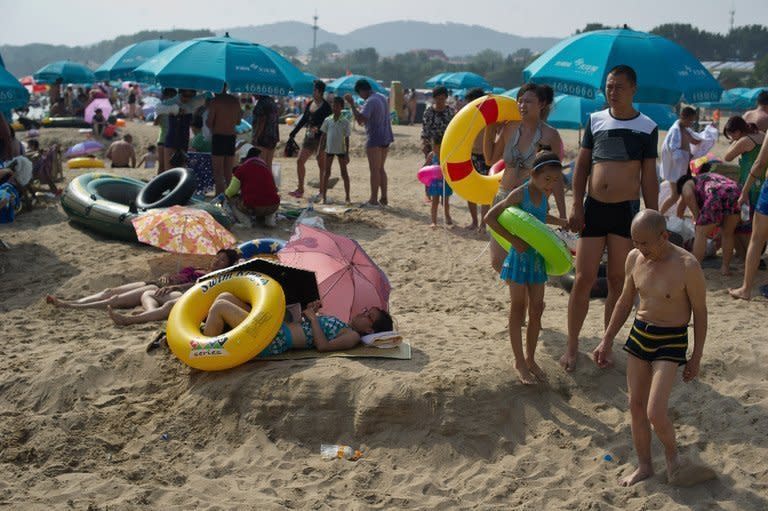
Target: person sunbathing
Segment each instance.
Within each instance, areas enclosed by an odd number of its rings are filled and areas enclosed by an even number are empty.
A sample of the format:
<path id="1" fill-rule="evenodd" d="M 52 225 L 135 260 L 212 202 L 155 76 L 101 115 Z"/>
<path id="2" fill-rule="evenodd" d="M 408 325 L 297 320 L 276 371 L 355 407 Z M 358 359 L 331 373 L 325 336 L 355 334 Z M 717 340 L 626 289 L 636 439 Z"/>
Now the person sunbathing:
<path id="1" fill-rule="evenodd" d="M 106 289 L 94 294 L 77 299 L 65 300 L 52 295 L 46 295 L 46 302 L 57 307 L 84 309 L 107 309 L 116 324 L 125 325 L 166 319 L 175 301 L 204 274 L 231 266 L 237 262 L 239 255 L 234 249 L 222 249 L 217 253 L 208 269 L 184 268 L 177 273 L 164 276 L 154 282 L 137 281 Z M 123 315 L 116 313 L 113 309 L 129 309 L 140 306 L 144 309 L 133 315 Z"/>
<path id="2" fill-rule="evenodd" d="M 280 354 L 292 349 L 315 349 L 321 352 L 346 350 L 357 346 L 362 340 L 363 335 L 393 330 L 393 321 L 389 313 L 377 307 L 366 309 L 346 323 L 335 317 L 318 314 L 321 307 L 321 301 L 315 301 L 308 304 L 300 320 L 283 323 L 278 333 L 269 345 L 261 352 L 260 357 Z M 219 294 L 211 306 L 203 328 L 203 334 L 210 337 L 223 333 L 227 327 L 234 328 L 247 318 L 251 306 L 229 293 Z"/>

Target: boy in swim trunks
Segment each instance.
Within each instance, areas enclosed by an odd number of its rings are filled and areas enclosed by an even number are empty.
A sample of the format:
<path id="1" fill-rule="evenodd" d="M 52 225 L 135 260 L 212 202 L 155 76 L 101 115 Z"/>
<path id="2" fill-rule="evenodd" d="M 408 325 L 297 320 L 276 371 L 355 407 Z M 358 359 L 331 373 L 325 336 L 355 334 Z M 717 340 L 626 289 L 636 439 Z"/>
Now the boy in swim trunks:
<path id="1" fill-rule="evenodd" d="M 211 146 L 213 173 L 214 173 L 215 191 L 217 195 L 224 192 L 230 182 L 235 161 L 234 159 L 236 140 L 235 128 L 240 123 L 242 112 L 239 100 L 234 96 L 227 93 L 226 84 L 221 93 L 217 94 L 207 107 L 208 115 L 206 123 L 212 134 Z"/>
<path id="2" fill-rule="evenodd" d="M 632 241 L 635 247 L 629 254 L 626 261 L 626 276 L 622 293 L 614 309 L 602 341 L 592 354 L 598 367 L 605 368 L 612 365 L 612 345 L 615 337 L 632 310 L 636 294 L 640 297 L 634 324 L 623 349 L 627 352 L 627 379 L 629 394 L 632 436 L 639 463 L 637 470 L 621 481 L 622 486 L 630 486 L 653 475 L 651 455 L 651 425 L 665 449 L 668 480 L 672 485 L 689 486 L 716 477 L 712 469 L 694 465 L 680 458 L 677 448 L 674 427 L 668 415 L 668 403 L 679 365 L 684 365 L 683 381 L 689 382 L 698 376 L 707 329 L 706 285 L 701 267 L 691 254 L 669 242 L 665 218 L 657 211 L 645 210 L 634 217 L 631 226 Z M 694 343 L 691 358 L 686 360 L 688 341 L 687 328 L 693 314 Z"/>
<path id="3" fill-rule="evenodd" d="M 608 293 L 605 304 L 604 325 L 608 323 L 624 282 L 624 262 L 632 247 L 630 225 L 639 208 L 639 195 L 641 190 L 647 209 L 658 210 L 658 181 L 656 171 L 658 128 L 654 121 L 634 109 L 633 100 L 637 87 L 636 74 L 630 66 L 620 65 L 608 72 L 605 90 L 609 108 L 590 115 L 576 163 L 573 179 L 573 204 L 569 220 L 570 230 L 582 234 L 577 244 L 575 267 L 576 274 L 568 305 L 568 348 L 559 363 L 568 371 L 574 371 L 577 360 L 579 337 L 589 306 L 590 290 L 595 282 L 603 253 L 606 248 L 608 253 L 607 270 Z"/>

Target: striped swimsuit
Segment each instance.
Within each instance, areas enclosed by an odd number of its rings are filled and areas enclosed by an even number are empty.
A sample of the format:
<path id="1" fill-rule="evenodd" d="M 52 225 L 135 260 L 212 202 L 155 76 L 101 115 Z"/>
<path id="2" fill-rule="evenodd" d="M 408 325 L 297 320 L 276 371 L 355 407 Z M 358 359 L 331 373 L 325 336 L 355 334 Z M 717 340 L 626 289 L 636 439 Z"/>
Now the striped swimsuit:
<path id="1" fill-rule="evenodd" d="M 688 326 L 672 327 L 657 327 L 636 318 L 623 350 L 638 358 L 650 362 L 661 360 L 676 362 L 680 365 L 686 364 L 686 355 L 688 343 Z"/>

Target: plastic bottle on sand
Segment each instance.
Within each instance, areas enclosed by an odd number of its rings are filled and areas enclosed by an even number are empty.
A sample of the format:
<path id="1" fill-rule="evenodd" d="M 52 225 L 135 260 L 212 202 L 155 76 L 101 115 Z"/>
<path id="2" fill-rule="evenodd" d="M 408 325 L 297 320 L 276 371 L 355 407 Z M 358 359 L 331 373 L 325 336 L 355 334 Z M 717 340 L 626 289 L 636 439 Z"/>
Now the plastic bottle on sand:
<path id="1" fill-rule="evenodd" d="M 321 444 L 321 454 L 322 458 L 330 460 L 333 459 L 341 459 L 343 458 L 348 460 L 355 461 L 362 456 L 362 452 L 354 449 L 351 446 L 341 445 Z"/>

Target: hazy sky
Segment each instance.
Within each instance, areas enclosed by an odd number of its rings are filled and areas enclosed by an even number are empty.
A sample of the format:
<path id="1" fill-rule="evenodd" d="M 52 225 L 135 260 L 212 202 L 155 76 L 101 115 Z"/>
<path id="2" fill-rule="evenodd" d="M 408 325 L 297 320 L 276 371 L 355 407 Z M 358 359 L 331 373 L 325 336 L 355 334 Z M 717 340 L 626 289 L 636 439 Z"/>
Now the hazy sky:
<path id="1" fill-rule="evenodd" d="M 483 25 L 499 31 L 526 36 L 546 36 L 565 37 L 589 22 L 599 22 L 610 25 L 626 23 L 639 30 L 647 30 L 666 22 L 690 23 L 707 31 L 726 32 L 729 26 L 729 11 L 733 5 L 736 11 L 735 25 L 768 24 L 768 0 L 440 0 L 368 0 L 364 1 L 326 0 L 322 2 L 307 0 L 122 0 L 118 1 L 86 0 L 0 0 L 0 44 L 24 44 L 32 42 L 75 45 L 88 44 L 145 29 L 208 28 L 214 30 L 236 26 L 255 25 L 288 20 L 311 22 L 316 8 L 321 28 L 343 34 L 360 27 L 380 22 L 406 19 L 435 22 L 452 22 Z M 206 11 L 207 5 L 216 7 Z"/>

